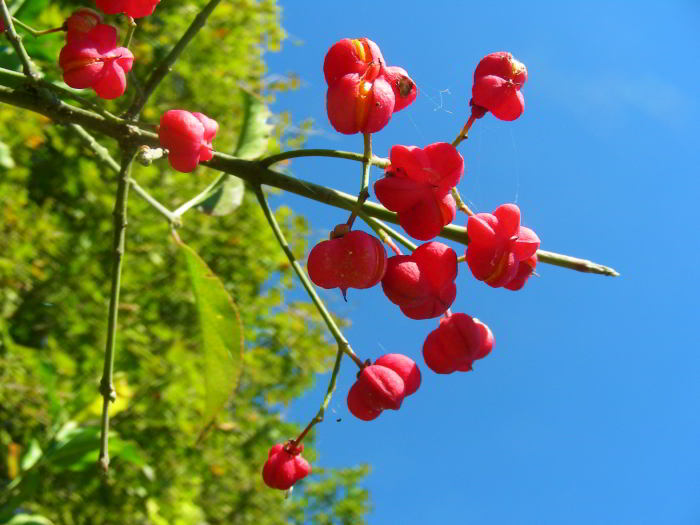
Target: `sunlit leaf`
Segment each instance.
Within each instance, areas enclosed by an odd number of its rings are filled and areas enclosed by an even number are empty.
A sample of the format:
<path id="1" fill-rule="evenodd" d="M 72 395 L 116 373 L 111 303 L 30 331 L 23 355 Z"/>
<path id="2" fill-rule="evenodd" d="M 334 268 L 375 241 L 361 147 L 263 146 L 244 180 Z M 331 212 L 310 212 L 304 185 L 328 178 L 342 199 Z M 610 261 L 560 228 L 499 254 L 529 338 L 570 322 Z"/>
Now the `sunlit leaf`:
<path id="1" fill-rule="evenodd" d="M 53 525 L 53 522 L 48 519 L 44 517 L 39 515 L 20 514 L 15 516 L 8 522 L 5 523 L 8 525 Z"/>
<path id="2" fill-rule="evenodd" d="M 240 206 L 243 201 L 244 191 L 244 184 L 242 180 L 234 176 L 223 174 L 208 190 L 208 196 L 199 204 L 198 209 L 209 215 L 216 216 L 221 216 L 226 215 L 234 211 Z"/>
<path id="3" fill-rule="evenodd" d="M 205 407 L 202 416 L 201 425 L 202 431 L 211 423 L 230 397 L 238 379 L 241 369 L 243 345 L 242 326 L 237 309 L 222 283 L 206 264 L 191 248 L 180 242 L 179 244 L 185 257 L 195 297 L 200 327 L 202 344 L 201 355 L 202 364 L 201 369 L 205 386 Z"/>
<path id="4" fill-rule="evenodd" d="M 45 461 L 52 466 L 73 471 L 78 471 L 90 467 L 94 467 L 97 462 L 100 443 L 100 429 L 96 427 L 77 427 L 74 422 L 69 422 L 58 432 L 55 439 L 45 453 Z M 136 444 L 122 440 L 114 433 L 110 431 L 109 442 L 109 452 L 111 457 L 119 457 L 125 461 L 141 466 L 146 464 Z"/>
<path id="5" fill-rule="evenodd" d="M 270 113 L 264 102 L 258 97 L 244 90 L 243 92 L 244 115 L 243 123 L 234 156 L 239 158 L 252 160 L 261 156 L 267 149 L 268 142 L 272 128 L 268 121 Z"/>
<path id="6" fill-rule="evenodd" d="M 27 451 L 23 456 L 20 463 L 20 467 L 22 471 L 25 471 L 31 469 L 41 457 L 43 453 L 36 438 L 30 441 L 29 447 Z"/>
<path id="7" fill-rule="evenodd" d="M 10 149 L 4 142 L 0 141 L 0 168 L 11 169 L 15 167 L 15 163 L 12 157 Z"/>

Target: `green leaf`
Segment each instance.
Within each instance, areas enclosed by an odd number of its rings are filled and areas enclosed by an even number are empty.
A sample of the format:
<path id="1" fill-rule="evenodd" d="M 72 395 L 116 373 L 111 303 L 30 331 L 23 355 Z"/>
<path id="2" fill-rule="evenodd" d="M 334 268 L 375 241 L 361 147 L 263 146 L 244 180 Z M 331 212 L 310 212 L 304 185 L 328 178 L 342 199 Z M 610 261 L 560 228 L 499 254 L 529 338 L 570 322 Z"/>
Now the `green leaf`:
<path id="1" fill-rule="evenodd" d="M 220 280 L 194 251 L 179 240 L 179 245 L 184 253 L 196 302 L 202 341 L 202 361 L 201 370 L 205 384 L 205 406 L 201 422 L 202 433 L 214 420 L 229 398 L 237 382 L 241 370 L 243 346 L 242 324 L 236 307 Z"/>
<path id="2" fill-rule="evenodd" d="M 216 216 L 224 216 L 234 211 L 242 204 L 244 193 L 244 184 L 242 180 L 236 177 L 226 174 L 220 177 L 208 188 L 206 198 L 198 205 L 198 209 L 209 215 Z"/>
<path id="3" fill-rule="evenodd" d="M 243 159 L 251 160 L 260 157 L 267 149 L 268 141 L 271 133 L 272 127 L 268 122 L 270 115 L 269 110 L 261 98 L 248 92 L 243 90 L 244 119 L 234 156 Z"/>
<path id="4" fill-rule="evenodd" d="M 7 169 L 11 169 L 15 167 L 15 163 L 11 155 L 10 149 L 4 142 L 0 141 L 0 167 Z"/>
<path id="5" fill-rule="evenodd" d="M 100 429 L 96 427 L 76 427 L 75 422 L 69 422 L 58 432 L 54 441 L 45 453 L 45 459 L 51 466 L 72 471 L 79 471 L 89 467 L 93 467 L 97 463 L 100 444 Z M 111 457 L 119 457 L 123 460 L 142 467 L 146 463 L 140 453 L 138 446 L 131 442 L 122 440 L 118 437 L 116 433 L 110 432 L 109 441 L 109 452 Z"/>
<path id="6" fill-rule="evenodd" d="M 27 451 L 22 458 L 20 462 L 20 467 L 21 471 L 25 471 L 31 469 L 41 457 L 43 454 L 38 442 L 35 438 L 30 441 L 29 447 Z"/>
<path id="7" fill-rule="evenodd" d="M 48 519 L 44 517 L 39 515 L 20 514 L 13 517 L 6 525 L 53 525 L 53 522 Z"/>

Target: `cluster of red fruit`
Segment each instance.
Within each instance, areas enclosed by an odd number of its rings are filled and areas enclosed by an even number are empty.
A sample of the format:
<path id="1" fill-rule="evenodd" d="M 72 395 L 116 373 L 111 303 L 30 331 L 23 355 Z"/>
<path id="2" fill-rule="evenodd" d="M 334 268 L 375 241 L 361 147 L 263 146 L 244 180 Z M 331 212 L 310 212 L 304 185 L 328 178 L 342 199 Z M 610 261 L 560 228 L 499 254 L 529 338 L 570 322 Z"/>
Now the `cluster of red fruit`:
<path id="1" fill-rule="evenodd" d="M 63 71 L 63 78 L 68 86 L 78 89 L 92 88 L 98 96 L 104 99 L 114 99 L 123 95 L 127 86 L 126 75 L 132 68 L 134 57 L 129 49 L 117 45 L 117 28 L 104 23 L 101 14 L 88 8 L 81 8 L 72 14 L 63 25 L 66 35 L 66 44 L 60 52 L 59 65 Z M 151 15 L 160 0 L 96 0 L 97 7 L 109 15 L 121 13 L 133 18 L 138 18 Z"/>
<path id="2" fill-rule="evenodd" d="M 63 71 L 63 77 L 66 84 L 77 89 L 92 88 L 102 99 L 114 99 L 123 95 L 127 86 L 126 75 L 132 69 L 134 57 L 129 48 L 117 46 L 117 28 L 103 23 L 103 15 L 91 8 L 79 8 L 57 29 L 65 32 L 66 43 L 59 54 L 59 65 Z M 192 172 L 200 161 L 212 160 L 213 150 L 212 142 L 218 130 L 218 123 L 201 113 L 181 110 L 170 110 L 163 115 L 159 127 L 159 136 L 162 146 L 167 149 L 171 166 L 178 171 Z M 109 16 L 122 13 L 131 18 L 141 18 L 152 14 L 161 0 L 96 0 L 96 6 Z M 0 33 L 5 30 L 4 20 L 0 17 Z"/>
<path id="3" fill-rule="evenodd" d="M 92 88 L 99 97 L 105 99 L 114 99 L 123 95 L 127 86 L 126 76 L 132 69 L 134 57 L 129 48 L 117 46 L 117 28 L 103 23 L 103 16 L 98 12 L 88 8 L 79 8 L 67 19 L 62 26 L 50 32 L 61 30 L 65 32 L 66 44 L 61 50 L 59 57 L 59 65 L 63 72 L 63 79 L 68 86 L 77 89 Z M 152 14 L 160 0 L 96 0 L 96 6 L 108 15 L 123 13 L 132 18 L 139 18 Z M 4 19 L 0 18 L 0 33 L 5 31 Z"/>
<path id="4" fill-rule="evenodd" d="M 424 147 L 396 145 L 391 148 L 384 176 L 374 184 L 375 196 L 386 208 L 397 213 L 399 223 L 408 235 L 425 242 L 408 255 L 403 255 L 392 245 L 397 254 L 389 258 L 380 239 L 361 231 L 352 231 L 347 224 L 336 225 L 328 240 L 315 245 L 307 258 L 310 279 L 321 288 L 340 288 L 344 296 L 349 288 L 365 289 L 381 283 L 384 294 L 410 319 L 441 318 L 439 326 L 426 337 L 423 347 L 425 365 L 438 374 L 470 371 L 474 361 L 488 356 L 494 344 L 493 334 L 486 324 L 464 313 L 451 313 L 450 308 L 456 297 L 457 255 L 451 247 L 433 240 L 455 218 L 457 205 L 452 193 L 465 171 L 464 159 L 451 143 L 438 142 Z M 416 97 L 418 89 L 404 69 L 386 66 L 378 46 L 368 38 L 342 40 L 331 47 L 324 61 L 324 74 L 328 84 L 327 109 L 329 120 L 336 130 L 344 134 L 377 132 L 387 124 L 393 113 L 409 105 Z M 468 244 L 465 258 L 473 276 L 491 286 L 519 290 L 534 271 L 540 242 L 534 231 L 521 225 L 519 208 L 514 204 L 504 204 L 491 213 L 470 214 L 467 223 Z M 405 397 L 415 392 L 420 384 L 420 370 L 411 358 L 399 354 L 388 354 L 362 367 L 347 397 L 348 408 L 357 418 L 367 421 L 374 419 L 385 409 L 397 410 Z M 508 121 L 518 118 L 524 110 L 524 99 L 520 89 L 527 79 L 527 69 L 509 53 L 499 52 L 483 57 L 475 71 L 470 105 L 472 110 L 468 124 L 490 112 L 498 119 Z M 284 488 L 306 475 L 307 470 L 276 467 L 269 458 L 262 475 L 270 487 L 283 488 L 271 481 L 274 468 L 286 471 Z M 302 461 L 297 448 L 291 455 Z"/>

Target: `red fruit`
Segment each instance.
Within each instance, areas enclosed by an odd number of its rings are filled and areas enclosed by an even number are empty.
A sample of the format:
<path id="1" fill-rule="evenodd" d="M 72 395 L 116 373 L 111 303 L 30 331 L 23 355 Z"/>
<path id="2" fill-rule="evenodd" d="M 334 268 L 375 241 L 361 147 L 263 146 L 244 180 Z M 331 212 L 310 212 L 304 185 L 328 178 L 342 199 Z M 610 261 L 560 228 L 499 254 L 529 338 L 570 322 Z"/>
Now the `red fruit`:
<path id="1" fill-rule="evenodd" d="M 418 88 L 404 69 L 397 66 L 384 67 L 384 74 L 394 93 L 395 99 L 394 112 L 397 112 L 409 105 L 416 99 L 418 92 Z"/>
<path id="2" fill-rule="evenodd" d="M 404 315 L 412 319 L 426 319 L 440 316 L 450 307 L 456 296 L 456 287 L 454 281 L 457 275 L 457 256 L 451 248 L 439 242 L 429 242 L 420 246 L 410 255 L 389 257 L 386 273 L 382 281 L 383 291 L 390 301 L 399 306 Z"/>
<path id="3" fill-rule="evenodd" d="M 472 113 L 475 118 L 481 118 L 486 110 L 491 111 L 496 118 L 507 121 L 514 120 L 520 116 L 524 110 L 524 98 L 520 90 L 527 79 L 527 69 L 522 63 L 513 58 L 512 54 L 505 52 L 498 52 L 486 56 L 479 63 L 475 71 L 470 104 L 473 108 Z"/>
<path id="4" fill-rule="evenodd" d="M 88 8 L 79 8 L 64 22 L 63 26 L 66 31 L 66 41 L 71 42 L 83 38 L 93 29 L 103 21 L 102 17 L 98 12 Z"/>
<path id="5" fill-rule="evenodd" d="M 218 123 L 214 120 L 209 118 L 201 113 L 192 113 L 182 110 L 168 110 L 161 118 L 158 134 L 161 145 L 169 150 L 169 162 L 174 169 L 185 173 L 192 172 L 200 162 L 210 160 L 213 156 L 213 150 L 212 141 L 218 130 Z"/>
<path id="6" fill-rule="evenodd" d="M 391 165 L 386 169 L 385 177 L 377 181 L 374 186 L 375 193 L 382 204 L 389 209 L 398 213 L 400 224 L 408 234 L 420 240 L 429 240 L 437 236 L 443 227 L 452 222 L 456 213 L 456 204 L 449 192 L 459 182 L 464 171 L 464 159 L 450 143 L 434 143 L 422 149 L 414 146 L 394 145 L 390 152 Z"/>
<path id="7" fill-rule="evenodd" d="M 511 53 L 507 52 L 496 52 L 488 55 L 481 60 L 477 66 L 474 73 L 474 80 L 485 76 L 492 75 L 511 81 L 521 87 L 527 80 L 527 70 L 524 65 L 513 57 Z"/>
<path id="8" fill-rule="evenodd" d="M 311 473 L 311 465 L 300 455 L 303 450 L 303 444 L 299 444 L 298 447 L 294 447 L 291 441 L 285 444 L 278 444 L 274 446 L 269 450 L 268 457 L 261 474 L 266 485 L 272 488 L 283 490 L 287 490 L 299 480 L 305 477 Z"/>
<path id="9" fill-rule="evenodd" d="M 378 66 L 375 72 L 375 78 L 379 70 L 385 63 L 382 55 L 376 43 L 366 38 L 352 39 L 347 38 L 335 43 L 329 50 L 325 58 L 323 67 L 325 79 L 329 86 L 345 75 L 355 73 L 361 75 L 365 73 L 370 65 L 374 64 Z"/>
<path id="10" fill-rule="evenodd" d="M 535 255 L 541 241 L 531 229 L 520 226 L 520 211 L 516 204 L 505 204 L 496 209 L 493 214 L 481 213 L 469 217 L 467 227 L 469 242 L 466 253 L 466 259 L 472 273 L 476 279 L 481 280 L 493 287 L 501 287 L 511 282 L 518 272 L 519 263 Z"/>
<path id="11" fill-rule="evenodd" d="M 1 16 L 0 19 L 0 33 L 4 33 L 6 28 L 5 27 L 4 20 Z"/>
<path id="12" fill-rule="evenodd" d="M 344 296 L 348 288 L 366 289 L 377 284 L 383 278 L 387 265 L 387 257 L 385 249 L 379 239 L 359 230 L 354 230 L 343 235 L 317 244 L 309 254 L 307 266 L 310 278 L 317 285 L 325 289 L 340 288 Z"/>
<path id="13" fill-rule="evenodd" d="M 417 391 L 421 383 L 421 376 L 420 371 L 414 361 L 408 357 L 402 354 L 386 354 L 375 361 L 375 365 L 380 365 L 392 369 L 400 376 L 404 383 L 404 397 L 411 395 Z"/>
<path id="14" fill-rule="evenodd" d="M 113 99 L 123 95 L 126 88 L 126 74 L 131 70 L 133 63 L 133 54 L 126 48 L 117 46 L 117 31 L 115 27 L 103 24 L 99 24 L 81 38 L 72 39 L 62 48 L 59 58 L 59 65 L 63 70 L 64 81 L 71 87 L 81 89 L 90 87 L 94 89 L 98 96 L 104 99 Z"/>
<path id="15" fill-rule="evenodd" d="M 447 374 L 457 371 L 470 371 L 473 361 L 484 357 L 490 353 L 494 343 L 493 336 L 490 329 L 480 321 L 463 313 L 456 313 L 440 320 L 439 327 L 431 332 L 427 337 L 423 346 L 423 354 L 426 365 L 435 372 L 441 374 Z"/>
<path id="16" fill-rule="evenodd" d="M 388 354 L 378 359 L 374 365 L 364 367 L 358 375 L 358 379 L 349 391 L 347 401 L 349 410 L 358 418 L 367 421 L 375 419 L 385 409 L 399 410 L 405 396 L 413 394 L 420 385 L 420 372 L 414 361 L 407 357 L 399 354 Z"/>
<path id="17" fill-rule="evenodd" d="M 110 15 L 122 13 L 133 18 L 139 18 L 151 15 L 161 0 L 96 0 L 97 7 L 105 13 Z"/>
<path id="18" fill-rule="evenodd" d="M 371 82 L 356 73 L 352 73 L 342 77 L 330 86 L 327 93 L 327 109 L 330 122 L 337 131 L 344 134 L 365 133 L 371 133 L 379 131 L 388 123 L 394 110 L 395 99 L 391 87 L 384 78 L 376 78 Z"/>
<path id="19" fill-rule="evenodd" d="M 365 133 L 372 133 L 380 130 L 387 124 L 393 113 L 402 109 L 411 103 L 417 96 L 417 87 L 404 69 L 397 67 L 386 67 L 382 54 L 377 45 L 366 37 L 357 39 L 344 39 L 334 44 L 329 50 L 324 60 L 324 76 L 329 87 L 327 95 L 327 109 L 330 122 L 336 130 L 344 134 Z"/>
<path id="20" fill-rule="evenodd" d="M 403 229 L 410 235 L 415 238 L 423 241 L 427 241 L 434 238 L 441 232 L 442 228 L 453 221 L 456 215 L 456 203 L 454 199 L 450 194 L 446 194 L 443 198 L 438 201 L 434 197 L 429 195 L 417 202 L 409 211 L 399 212 L 399 222 Z"/>
<path id="21" fill-rule="evenodd" d="M 511 281 L 504 285 L 504 288 L 514 291 L 520 290 L 535 270 L 537 262 L 537 256 L 536 254 L 523 261 L 519 262 L 518 270 L 515 276 Z"/>

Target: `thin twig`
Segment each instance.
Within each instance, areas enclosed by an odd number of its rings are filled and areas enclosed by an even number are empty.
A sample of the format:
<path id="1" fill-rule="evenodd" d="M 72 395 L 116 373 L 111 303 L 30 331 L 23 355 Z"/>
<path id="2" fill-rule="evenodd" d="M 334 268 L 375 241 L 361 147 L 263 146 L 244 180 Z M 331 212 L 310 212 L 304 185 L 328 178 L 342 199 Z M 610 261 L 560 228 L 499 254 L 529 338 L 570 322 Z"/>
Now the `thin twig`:
<path id="1" fill-rule="evenodd" d="M 365 213 L 361 213 L 360 216 L 375 232 L 382 231 L 387 235 L 400 243 L 408 249 L 412 251 L 416 250 L 417 248 L 416 244 L 412 242 L 404 236 L 380 220 L 370 216 Z"/>
<path id="2" fill-rule="evenodd" d="M 470 216 L 474 215 L 473 211 L 469 208 L 463 200 L 458 189 L 455 187 L 451 189 L 451 193 L 456 203 L 458 209 L 463 212 L 467 215 Z"/>
<path id="3" fill-rule="evenodd" d="M 541 262 L 586 273 L 592 273 L 615 277 L 620 275 L 617 271 L 612 268 L 587 260 L 543 250 L 537 250 L 538 262 Z"/>
<path id="4" fill-rule="evenodd" d="M 455 139 L 453 140 L 452 145 L 456 147 L 464 140 L 468 138 L 468 134 L 470 129 L 472 125 L 476 119 L 473 113 L 472 113 L 462 129 Z"/>
<path id="5" fill-rule="evenodd" d="M 137 23 L 135 21 L 131 16 L 127 16 L 128 22 L 128 29 L 123 43 L 123 47 L 129 48 L 135 31 L 137 27 Z"/>
<path id="6" fill-rule="evenodd" d="M 160 83 L 167 75 L 174 64 L 190 42 L 202 28 L 210 15 L 222 0 L 211 0 L 200 12 L 195 18 L 188 29 L 166 57 L 161 62 L 152 73 L 138 96 L 127 111 L 126 116 L 129 120 L 134 119 L 141 111 L 148 101 L 150 97 Z"/>
<path id="7" fill-rule="evenodd" d="M 80 136 L 88 147 L 94 152 L 98 159 L 115 172 L 120 172 L 120 166 L 109 153 L 109 151 L 81 126 L 74 124 L 67 125 Z M 136 180 L 130 177 L 129 182 L 132 189 L 162 215 L 171 225 L 180 226 L 181 222 L 179 217 L 169 210 L 138 184 Z"/>
<path id="8" fill-rule="evenodd" d="M 220 183 L 224 179 L 230 175 L 226 173 L 223 173 L 197 195 L 180 206 L 172 214 L 179 219 L 186 212 L 205 201 L 209 196 L 210 191 Z"/>
<path id="9" fill-rule="evenodd" d="M 362 168 L 361 188 L 358 194 L 356 206 L 352 211 L 346 223 L 350 230 L 358 213 L 361 211 L 363 203 L 369 198 L 369 175 L 372 164 L 372 142 L 370 133 L 363 133 L 364 150 Z"/>
<path id="10" fill-rule="evenodd" d="M 113 385 L 114 352 L 115 348 L 122 266 L 125 252 L 125 242 L 127 222 L 127 207 L 130 173 L 135 155 L 135 149 L 124 150 L 119 175 L 118 185 L 113 215 L 114 221 L 111 286 L 108 320 L 108 325 L 103 374 L 100 384 L 99 390 L 103 397 L 103 404 L 101 422 L 101 429 L 100 450 L 98 464 L 103 471 L 107 472 L 109 465 L 108 440 L 109 432 L 109 404 L 117 398 Z"/>
<path id="11" fill-rule="evenodd" d="M 13 17 L 13 23 L 18 26 L 22 28 L 31 34 L 35 38 L 37 38 L 45 35 L 63 31 L 66 30 L 64 26 L 43 30 L 38 30 L 24 23 L 20 20 Z"/>
<path id="12" fill-rule="evenodd" d="M 268 203 L 261 186 L 257 185 L 255 188 L 256 195 L 264 214 L 280 245 L 301 282 L 310 297 L 324 320 L 329 330 L 335 339 L 340 350 L 344 352 L 361 368 L 364 366 L 363 362 L 355 353 L 328 311 L 325 305 L 316 292 L 313 285 L 292 252 L 280 228 Z"/>
<path id="13" fill-rule="evenodd" d="M 323 401 L 316 415 L 293 442 L 292 447 L 296 448 L 315 425 L 323 421 L 326 410 L 330 402 L 336 386 L 337 377 L 339 372 L 342 358 L 344 352 L 340 346 L 339 346 L 331 376 Z"/>
<path id="14" fill-rule="evenodd" d="M 12 17 L 6 5 L 5 0 L 0 0 L 0 14 L 3 18 L 7 37 L 18 56 L 22 64 L 24 74 L 29 78 L 33 80 L 38 80 L 42 77 L 37 68 L 32 61 L 22 43 L 22 39 L 16 32 L 12 21 Z"/>
<path id="15" fill-rule="evenodd" d="M 361 162 L 365 162 L 365 155 L 353 152 L 325 149 L 303 149 L 301 150 L 291 150 L 267 157 L 259 161 L 260 165 L 264 167 L 268 167 L 279 162 L 290 159 L 304 157 L 329 157 L 353 160 Z M 371 158 L 371 164 L 384 169 L 390 165 L 390 159 L 373 156 Z"/>

